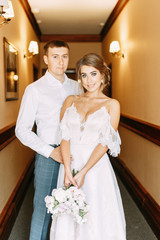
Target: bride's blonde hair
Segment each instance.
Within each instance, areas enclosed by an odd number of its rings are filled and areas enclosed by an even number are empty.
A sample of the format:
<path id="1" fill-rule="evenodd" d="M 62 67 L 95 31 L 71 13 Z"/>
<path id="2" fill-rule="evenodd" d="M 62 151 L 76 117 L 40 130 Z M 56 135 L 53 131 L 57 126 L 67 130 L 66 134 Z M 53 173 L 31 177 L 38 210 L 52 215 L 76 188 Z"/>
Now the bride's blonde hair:
<path id="1" fill-rule="evenodd" d="M 95 53 L 90 53 L 85 55 L 77 62 L 76 67 L 77 80 L 80 80 L 81 82 L 81 70 L 82 66 L 86 65 L 87 66 L 91 66 L 95 68 L 100 71 L 101 74 L 104 74 L 104 80 L 101 86 L 101 90 L 102 90 L 110 85 L 110 70 L 107 66 L 107 65 L 104 61 L 102 57 Z"/>

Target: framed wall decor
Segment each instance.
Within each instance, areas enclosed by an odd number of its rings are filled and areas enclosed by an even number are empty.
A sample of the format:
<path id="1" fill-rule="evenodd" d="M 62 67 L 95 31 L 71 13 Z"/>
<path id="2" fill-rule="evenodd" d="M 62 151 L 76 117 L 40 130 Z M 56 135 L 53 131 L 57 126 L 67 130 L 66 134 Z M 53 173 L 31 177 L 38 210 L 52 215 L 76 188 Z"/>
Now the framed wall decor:
<path id="1" fill-rule="evenodd" d="M 4 68 L 5 86 L 5 97 L 6 101 L 17 100 L 18 98 L 18 84 L 19 80 L 18 71 L 18 50 L 4 37 L 3 41 L 4 45 Z"/>

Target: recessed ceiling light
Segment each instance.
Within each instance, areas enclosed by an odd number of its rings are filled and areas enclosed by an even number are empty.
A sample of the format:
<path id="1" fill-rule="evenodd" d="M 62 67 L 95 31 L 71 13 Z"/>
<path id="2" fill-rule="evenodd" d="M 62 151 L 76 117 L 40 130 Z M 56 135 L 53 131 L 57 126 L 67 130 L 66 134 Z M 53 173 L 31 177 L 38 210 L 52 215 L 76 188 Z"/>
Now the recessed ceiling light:
<path id="1" fill-rule="evenodd" d="M 35 13 L 39 13 L 41 11 L 37 8 L 32 8 L 32 12 Z"/>
<path id="2" fill-rule="evenodd" d="M 37 22 L 38 24 L 42 23 L 42 20 L 38 19 Z"/>
<path id="3" fill-rule="evenodd" d="M 100 22 L 102 23 L 99 23 L 100 27 L 103 27 L 104 26 L 104 22 Z"/>

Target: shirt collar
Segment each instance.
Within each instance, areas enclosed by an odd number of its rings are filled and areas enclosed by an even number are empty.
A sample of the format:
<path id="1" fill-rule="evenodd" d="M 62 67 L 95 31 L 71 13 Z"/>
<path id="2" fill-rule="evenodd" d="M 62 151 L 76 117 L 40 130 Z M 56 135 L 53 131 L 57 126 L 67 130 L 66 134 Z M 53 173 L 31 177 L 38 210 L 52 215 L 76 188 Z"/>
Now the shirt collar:
<path id="1" fill-rule="evenodd" d="M 69 79 L 68 78 L 66 74 L 64 74 L 65 79 L 63 83 L 62 83 L 58 80 L 50 73 L 49 72 L 48 70 L 47 70 L 44 76 L 45 76 L 50 84 L 58 86 L 62 86 L 61 87 L 68 82 Z"/>

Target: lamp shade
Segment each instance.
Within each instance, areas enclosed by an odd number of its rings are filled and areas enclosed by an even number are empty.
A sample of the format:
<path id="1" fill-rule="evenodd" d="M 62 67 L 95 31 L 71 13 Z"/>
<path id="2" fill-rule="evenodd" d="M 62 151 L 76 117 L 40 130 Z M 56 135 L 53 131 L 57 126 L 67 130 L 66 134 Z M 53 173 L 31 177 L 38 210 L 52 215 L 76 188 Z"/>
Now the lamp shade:
<path id="1" fill-rule="evenodd" d="M 3 6 L 5 8 L 9 8 L 8 0 L 0 0 L 0 6 Z"/>
<path id="2" fill-rule="evenodd" d="M 31 41 L 28 48 L 29 52 L 33 54 L 34 55 L 39 53 L 38 43 L 35 41 Z"/>
<path id="3" fill-rule="evenodd" d="M 110 53 L 116 53 L 120 51 L 120 46 L 118 41 L 115 41 L 111 42 L 109 50 Z"/>
<path id="4" fill-rule="evenodd" d="M 2 15 L 7 19 L 13 18 L 14 17 L 14 13 L 12 3 L 10 0 L 8 0 L 9 8 L 5 9 L 5 14 Z"/>

